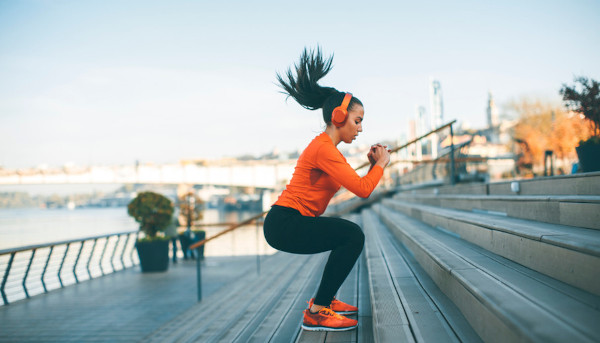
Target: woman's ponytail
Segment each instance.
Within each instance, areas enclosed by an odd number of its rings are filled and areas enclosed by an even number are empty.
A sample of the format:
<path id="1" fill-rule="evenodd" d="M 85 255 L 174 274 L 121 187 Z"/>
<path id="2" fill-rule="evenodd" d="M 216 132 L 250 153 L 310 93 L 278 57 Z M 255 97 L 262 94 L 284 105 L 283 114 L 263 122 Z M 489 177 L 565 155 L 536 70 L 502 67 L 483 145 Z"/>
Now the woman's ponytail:
<path id="1" fill-rule="evenodd" d="M 300 58 L 299 63 L 294 65 L 296 74 L 295 78 L 291 68 L 282 76 L 277 72 L 277 79 L 280 85 L 284 89 L 283 93 L 293 98 L 303 107 L 310 110 L 314 110 L 322 108 L 324 122 L 328 125 L 331 123 L 332 111 L 341 104 L 345 94 L 332 87 L 322 87 L 317 82 L 326 75 L 332 68 L 333 55 L 325 60 L 323 57 L 320 49 L 318 46 L 317 49 L 309 51 L 305 48 Z M 352 108 L 355 104 L 362 106 L 361 101 L 353 96 L 348 106 L 348 110 Z"/>
<path id="2" fill-rule="evenodd" d="M 322 87 L 317 82 L 326 75 L 332 68 L 333 55 L 325 60 L 319 47 L 315 50 L 308 51 L 305 47 L 298 64 L 295 64 L 296 77 L 294 77 L 291 67 L 283 77 L 277 72 L 277 79 L 280 85 L 283 89 L 283 93 L 293 98 L 302 106 L 310 110 L 314 110 L 322 108 L 327 98 L 334 94 L 339 93 L 335 88 L 327 87 Z"/>

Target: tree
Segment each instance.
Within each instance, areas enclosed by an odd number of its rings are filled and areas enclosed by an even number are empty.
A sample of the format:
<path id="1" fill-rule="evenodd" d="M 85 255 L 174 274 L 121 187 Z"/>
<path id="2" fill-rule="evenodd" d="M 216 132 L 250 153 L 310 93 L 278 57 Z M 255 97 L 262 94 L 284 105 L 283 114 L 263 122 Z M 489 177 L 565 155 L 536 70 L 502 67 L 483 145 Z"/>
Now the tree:
<path id="1" fill-rule="evenodd" d="M 188 192 L 178 197 L 178 205 L 181 216 L 185 222 L 188 229 L 190 229 L 193 224 L 193 222 L 202 219 L 203 201 L 193 192 Z"/>
<path id="2" fill-rule="evenodd" d="M 508 106 L 517 113 L 519 118 L 513 130 L 513 139 L 521 149 L 521 155 L 520 160 L 526 165 L 542 167 L 546 150 L 552 150 L 557 159 L 563 159 L 565 166 L 571 161 L 576 160 L 575 148 L 580 140 L 589 138 L 593 132 L 581 116 L 573 112 L 567 112 L 561 105 L 535 100 L 524 99 L 513 103 Z"/>
<path id="3" fill-rule="evenodd" d="M 583 115 L 590 122 L 593 132 L 594 140 L 600 142 L 600 82 L 581 76 L 574 79 L 575 85 L 571 86 L 564 84 L 560 91 L 561 94 L 568 108 L 575 112 Z"/>

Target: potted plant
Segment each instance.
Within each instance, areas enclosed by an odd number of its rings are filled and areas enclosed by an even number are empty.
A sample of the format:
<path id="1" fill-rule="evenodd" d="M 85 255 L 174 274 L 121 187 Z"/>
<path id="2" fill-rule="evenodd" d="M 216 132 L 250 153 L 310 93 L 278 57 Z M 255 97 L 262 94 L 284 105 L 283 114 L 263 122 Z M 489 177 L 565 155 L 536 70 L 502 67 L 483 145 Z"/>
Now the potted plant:
<path id="1" fill-rule="evenodd" d="M 134 218 L 140 225 L 140 230 L 144 233 L 144 237 L 137 240 L 136 247 L 140 261 L 141 268 L 143 272 L 165 271 L 168 269 L 168 258 L 169 238 L 159 233 L 164 231 L 171 223 L 174 210 L 173 202 L 161 194 L 150 192 L 141 192 L 128 205 L 128 214 Z"/>
<path id="2" fill-rule="evenodd" d="M 584 172 L 600 171 L 600 84 L 598 81 L 584 77 L 575 77 L 575 85 L 571 86 L 563 85 L 560 92 L 569 109 L 584 116 L 589 122 L 591 126 L 593 134 L 589 139 L 580 141 L 579 145 L 576 149 L 578 155 L 581 168 Z"/>
<path id="3" fill-rule="evenodd" d="M 185 260 L 188 257 L 195 257 L 195 252 L 188 250 L 189 246 L 197 242 L 205 239 L 207 233 L 203 230 L 192 230 L 193 222 L 202 219 L 203 201 L 193 192 L 187 192 L 179 197 L 177 202 L 179 210 L 179 214 L 181 219 L 180 222 L 185 224 L 186 228 L 185 232 L 179 235 L 180 240 Z M 199 258 L 204 258 L 204 246 L 201 246 L 198 250 Z"/>

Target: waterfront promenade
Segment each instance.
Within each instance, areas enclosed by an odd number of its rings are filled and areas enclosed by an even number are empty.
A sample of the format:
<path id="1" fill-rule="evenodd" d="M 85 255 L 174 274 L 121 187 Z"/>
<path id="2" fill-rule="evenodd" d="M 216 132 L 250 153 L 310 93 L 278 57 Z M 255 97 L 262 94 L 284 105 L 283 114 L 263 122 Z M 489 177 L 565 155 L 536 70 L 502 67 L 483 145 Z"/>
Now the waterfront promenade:
<path id="1" fill-rule="evenodd" d="M 256 268 L 256 256 L 236 257 L 206 257 L 203 268 L 203 301 L 197 304 L 195 264 L 191 261 L 173 266 L 167 273 L 143 274 L 136 268 L 123 271 L 11 304 L 0 308 L 0 341 L 89 342 L 320 342 L 544 342 L 600 342 L 600 336 L 600 212 L 600 173 L 583 174 L 510 181 L 451 185 L 435 184 L 396 188 L 393 193 L 367 200 L 351 199 L 337 207 L 340 212 L 354 211 L 343 216 L 362 226 L 366 238 L 363 253 L 338 293 L 340 299 L 359 306 L 358 329 L 344 332 L 310 332 L 301 329 L 302 313 L 308 299 L 315 294 L 327 254 L 297 255 L 282 253 L 261 257 L 260 274 Z"/>
<path id="2" fill-rule="evenodd" d="M 196 263 L 192 260 L 181 260 L 175 264 L 171 264 L 169 270 L 163 273 L 141 273 L 138 266 L 30 298 L 12 303 L 6 306 L 0 307 L 0 342 L 139 342 L 163 325 L 197 304 Z M 214 257 L 210 256 L 203 261 L 203 296 L 208 297 L 228 283 L 247 273 L 256 273 L 256 256 Z M 268 260 L 270 256 L 263 256 L 261 259 Z"/>

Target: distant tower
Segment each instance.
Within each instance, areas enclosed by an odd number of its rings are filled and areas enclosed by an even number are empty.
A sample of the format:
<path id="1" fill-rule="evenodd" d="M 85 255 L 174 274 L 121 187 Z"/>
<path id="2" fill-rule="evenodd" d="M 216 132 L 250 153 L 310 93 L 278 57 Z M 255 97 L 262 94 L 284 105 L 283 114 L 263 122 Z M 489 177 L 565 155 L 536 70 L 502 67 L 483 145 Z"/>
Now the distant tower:
<path id="1" fill-rule="evenodd" d="M 417 119 L 416 126 L 416 134 L 415 138 L 419 137 L 423 135 L 429 131 L 429 126 L 426 114 L 426 109 L 422 106 L 417 106 L 416 111 L 417 111 L 416 115 Z M 416 155 L 415 157 L 420 160 L 422 157 L 423 149 L 427 147 L 422 140 L 417 143 Z"/>
<path id="2" fill-rule="evenodd" d="M 438 80 L 432 80 L 430 84 L 430 95 L 431 125 L 431 129 L 437 128 L 443 124 L 443 103 L 441 85 Z"/>
<path id="3" fill-rule="evenodd" d="M 439 127 L 443 124 L 443 103 L 441 85 L 438 80 L 432 80 L 430 84 L 430 95 L 431 117 L 431 130 L 435 129 Z M 431 145 L 431 154 L 432 158 L 438 158 L 438 134 L 432 134 L 430 139 Z"/>
<path id="4" fill-rule="evenodd" d="M 499 124 L 498 111 L 496 106 L 491 92 L 489 92 L 488 95 L 487 114 L 487 119 L 488 127 L 497 127 Z"/>
<path id="5" fill-rule="evenodd" d="M 499 124 L 498 111 L 493 99 L 491 92 L 488 92 L 488 102 L 486 111 L 487 113 L 488 131 L 489 133 L 488 138 L 490 142 L 495 143 L 499 143 Z"/>
<path id="6" fill-rule="evenodd" d="M 417 136 L 417 121 L 413 119 L 409 120 L 408 140 L 410 141 L 414 140 Z M 407 148 L 410 157 L 416 157 L 416 152 L 417 150 L 414 144 L 409 145 Z"/>
<path id="7" fill-rule="evenodd" d="M 415 138 L 420 136 L 428 132 L 429 130 L 429 124 L 426 115 L 426 111 L 425 107 L 421 106 L 417 106 L 416 109 L 416 115 L 417 119 L 416 126 L 416 134 Z"/>

